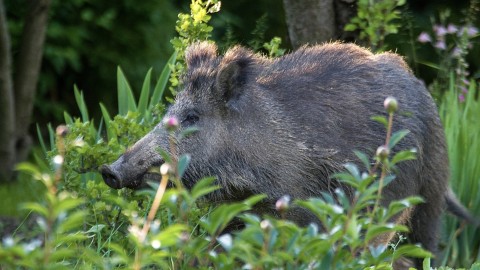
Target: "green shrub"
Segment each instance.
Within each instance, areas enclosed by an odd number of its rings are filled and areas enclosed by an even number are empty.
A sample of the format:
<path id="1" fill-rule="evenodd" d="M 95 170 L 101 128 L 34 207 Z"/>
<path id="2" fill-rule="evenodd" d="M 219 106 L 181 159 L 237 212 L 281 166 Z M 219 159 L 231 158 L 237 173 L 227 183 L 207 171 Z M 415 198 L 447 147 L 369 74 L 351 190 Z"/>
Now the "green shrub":
<path id="1" fill-rule="evenodd" d="M 440 106 L 440 114 L 444 124 L 450 162 L 451 174 L 451 184 L 452 188 L 459 198 L 467 208 L 478 216 L 480 216 L 480 192 L 479 188 L 480 178 L 480 141 L 478 135 L 480 132 L 480 103 L 477 96 L 480 89 L 473 79 L 466 94 L 456 83 L 457 81 L 452 74 L 450 81 L 448 91 L 446 91 Z M 470 226 L 466 226 L 462 221 L 452 217 L 448 217 L 445 222 L 444 230 L 446 246 L 442 263 L 453 266 L 467 266 L 480 259 L 480 234 L 477 228 Z M 460 94 L 467 95 L 463 98 L 460 98 Z"/>
<path id="2" fill-rule="evenodd" d="M 406 0 L 389 0 L 385 1 L 371 0 L 359 0 L 358 5 L 357 16 L 351 19 L 350 23 L 345 26 L 345 31 L 360 31 L 359 37 L 361 41 L 374 50 L 384 50 L 385 46 L 384 42 L 387 35 L 398 33 L 399 28 L 398 19 L 400 19 L 400 12 L 396 9 L 406 4 Z"/>

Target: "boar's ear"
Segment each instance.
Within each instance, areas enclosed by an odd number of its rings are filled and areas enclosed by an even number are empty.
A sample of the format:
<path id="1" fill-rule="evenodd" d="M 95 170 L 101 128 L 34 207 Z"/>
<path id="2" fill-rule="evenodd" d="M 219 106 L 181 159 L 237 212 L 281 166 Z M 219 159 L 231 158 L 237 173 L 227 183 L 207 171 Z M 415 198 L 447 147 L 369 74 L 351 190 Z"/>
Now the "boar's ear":
<path id="1" fill-rule="evenodd" d="M 249 61 L 245 59 L 231 61 L 221 66 L 218 72 L 216 82 L 216 86 L 217 93 L 228 105 L 232 105 L 241 96 L 243 91 L 242 87 L 245 83 L 247 74 L 246 73 L 246 69 Z"/>
<path id="2" fill-rule="evenodd" d="M 196 42 L 192 44 L 186 49 L 185 54 L 185 58 L 188 68 L 195 68 L 201 66 L 201 64 L 210 61 L 214 61 L 217 57 L 217 46 L 213 43 L 204 41 L 202 42 Z"/>

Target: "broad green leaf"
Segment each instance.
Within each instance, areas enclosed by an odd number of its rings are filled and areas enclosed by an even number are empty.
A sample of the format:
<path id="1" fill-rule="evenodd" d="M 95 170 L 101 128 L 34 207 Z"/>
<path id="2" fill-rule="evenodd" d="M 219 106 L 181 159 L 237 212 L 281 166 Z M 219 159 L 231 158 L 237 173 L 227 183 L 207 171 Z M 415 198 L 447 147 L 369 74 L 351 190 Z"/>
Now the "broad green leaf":
<path id="1" fill-rule="evenodd" d="M 64 114 L 64 119 L 66 124 L 68 125 L 72 125 L 74 123 L 73 119 L 69 113 L 65 111 Z"/>
<path id="2" fill-rule="evenodd" d="M 390 224 L 382 225 L 373 225 L 368 229 L 366 233 L 365 238 L 366 241 L 370 241 L 374 238 L 379 236 L 382 234 L 396 232 L 408 232 L 408 227 L 402 225 L 391 223 Z"/>
<path id="3" fill-rule="evenodd" d="M 266 197 L 265 195 L 255 195 L 243 201 L 243 202 L 227 204 L 223 204 L 213 210 L 207 218 L 201 222 L 202 227 L 208 232 L 212 235 L 222 231 L 232 220 L 234 218 L 244 211 L 250 210 L 252 206 L 260 201 Z"/>
<path id="4" fill-rule="evenodd" d="M 201 223 L 206 231 L 211 235 L 215 235 L 223 230 L 227 224 L 231 222 L 234 217 L 245 211 L 250 210 L 250 207 L 245 204 L 239 203 L 235 203 L 231 204 L 223 204 L 213 210 L 208 217 L 206 221 Z"/>
<path id="5" fill-rule="evenodd" d="M 28 174 L 32 175 L 36 178 L 40 176 L 41 174 L 41 172 L 38 167 L 30 163 L 26 162 L 22 162 L 22 163 L 16 165 L 16 170 L 21 171 Z"/>
<path id="6" fill-rule="evenodd" d="M 357 30 L 357 26 L 354 24 L 347 24 L 344 29 L 344 31 L 353 31 Z"/>
<path id="7" fill-rule="evenodd" d="M 128 111 L 136 112 L 137 111 L 136 102 L 131 88 L 121 68 L 119 66 L 117 69 L 117 77 L 118 99 L 118 108 L 119 114 L 124 116 L 127 115 Z"/>
<path id="8" fill-rule="evenodd" d="M 329 241 L 325 241 L 324 239 L 314 238 L 313 239 L 304 245 L 302 247 L 301 254 L 324 254 L 329 250 L 332 248 L 332 243 Z M 331 269 L 328 267 L 326 268 L 317 268 L 320 269 Z"/>
<path id="9" fill-rule="evenodd" d="M 199 128 L 198 128 L 194 126 L 193 127 L 189 127 L 183 130 L 182 131 L 179 135 L 178 138 L 178 140 L 181 140 L 198 131 L 199 131 Z"/>
<path id="10" fill-rule="evenodd" d="M 248 198 L 241 203 L 248 205 L 250 207 L 251 207 L 261 201 L 266 198 L 266 195 L 261 194 L 257 195 L 254 195 Z"/>
<path id="11" fill-rule="evenodd" d="M 167 163 L 172 164 L 172 159 L 169 153 L 166 151 L 160 148 L 157 149 L 157 150 L 162 157 L 166 164 Z"/>
<path id="12" fill-rule="evenodd" d="M 333 247 L 330 246 L 328 250 L 323 258 L 321 258 L 321 262 L 319 267 L 317 268 L 320 269 L 331 269 L 331 268 L 333 264 Z"/>
<path id="13" fill-rule="evenodd" d="M 162 247 L 169 247 L 177 244 L 182 233 L 187 231 L 187 226 L 183 224 L 174 224 L 167 227 L 162 230 L 157 234 L 152 237 L 152 239 L 151 243 L 155 240 L 159 242 L 161 248 Z"/>
<path id="14" fill-rule="evenodd" d="M 83 92 L 79 91 L 79 90 L 75 84 L 74 86 L 74 92 L 75 98 L 81 114 L 83 123 L 84 122 L 88 122 L 89 120 L 88 110 L 84 99 Z"/>
<path id="15" fill-rule="evenodd" d="M 103 118 L 105 122 L 105 124 L 107 135 L 108 141 L 117 137 L 115 130 L 112 127 L 111 123 L 112 121 L 108 112 L 105 106 L 101 103 L 100 102 L 100 106 Z"/>
<path id="16" fill-rule="evenodd" d="M 357 180 L 361 180 L 361 176 L 357 166 L 355 164 L 351 163 L 346 163 L 344 166 L 353 177 Z"/>
<path id="17" fill-rule="evenodd" d="M 386 129 L 388 127 L 388 123 L 387 119 L 383 116 L 372 116 L 371 119 L 372 120 L 377 122 L 383 124 Z"/>
<path id="18" fill-rule="evenodd" d="M 370 170 L 371 164 L 371 162 L 369 158 L 365 153 L 355 150 L 354 149 L 354 154 L 358 157 L 367 170 Z"/>
<path id="19" fill-rule="evenodd" d="M 391 163 L 392 166 L 400 162 L 410 160 L 415 160 L 416 158 L 416 150 L 411 149 L 413 150 L 408 150 L 402 151 L 398 153 L 392 158 Z"/>
<path id="20" fill-rule="evenodd" d="M 139 101 L 138 104 L 138 111 L 142 117 L 144 116 L 147 110 L 148 103 L 148 99 L 150 95 L 151 82 L 151 78 L 152 68 L 150 68 L 147 73 L 146 75 L 143 83 Z"/>
<path id="21" fill-rule="evenodd" d="M 390 139 L 388 147 L 390 148 L 388 149 L 393 149 L 394 146 L 403 138 L 411 132 L 405 129 L 403 129 L 398 131 L 397 131 L 393 133 Z"/>
<path id="22" fill-rule="evenodd" d="M 50 259 L 49 257 L 50 262 L 58 262 L 67 260 L 67 259 L 76 257 L 77 253 L 78 252 L 74 249 L 68 248 L 69 247 L 65 247 L 63 248 L 59 248 L 55 249 L 53 253 L 50 255 Z M 52 266 L 50 266 L 49 269 L 52 269 Z"/>
<path id="23" fill-rule="evenodd" d="M 220 188 L 219 186 L 213 185 L 212 185 L 216 179 L 215 177 L 208 177 L 202 179 L 195 184 L 191 191 L 191 196 L 196 200 L 202 196 L 210 193 Z"/>
<path id="24" fill-rule="evenodd" d="M 46 158 L 46 153 L 50 150 L 47 150 L 42 133 L 41 132 L 39 124 L 37 122 L 36 126 L 37 132 L 37 137 L 39 141 L 41 148 L 45 158 Z"/>
<path id="25" fill-rule="evenodd" d="M 175 51 L 171 56 L 168 61 L 161 73 L 153 92 L 152 97 L 149 104 L 149 110 L 155 107 L 160 101 L 163 96 L 164 92 L 170 76 L 171 70 L 170 66 L 174 64 L 176 61 L 178 51 Z"/>
<path id="26" fill-rule="evenodd" d="M 422 265 L 424 270 L 425 269 L 432 269 L 431 266 L 431 258 L 428 258 L 428 257 L 424 259 Z M 471 270 L 474 270 L 474 267 L 472 266 Z"/>
<path id="27" fill-rule="evenodd" d="M 20 207 L 20 208 L 25 209 L 27 209 L 37 213 L 41 216 L 45 217 L 48 216 L 48 209 L 44 206 L 38 203 L 30 202 L 26 202 L 28 203 L 23 203 Z"/>
<path id="28" fill-rule="evenodd" d="M 123 259 L 125 259 L 126 260 L 122 262 L 127 262 L 129 257 L 129 255 L 125 249 L 124 247 L 117 243 L 111 242 L 110 241 L 107 245 L 107 248 L 112 250 L 113 251 Z"/>
<path id="29" fill-rule="evenodd" d="M 397 201 L 394 201 L 389 204 L 387 214 L 388 212 L 388 217 L 393 217 L 393 216 L 401 211 L 414 206 L 415 205 L 422 203 L 424 200 L 420 197 L 411 197 Z"/>
<path id="30" fill-rule="evenodd" d="M 334 173 L 336 174 L 332 175 L 332 178 L 337 179 L 340 181 L 345 183 L 352 187 L 357 188 L 359 184 L 359 183 L 355 177 L 349 173 L 345 172 L 346 173 Z"/>
<path id="31" fill-rule="evenodd" d="M 181 179 L 182 178 L 190 162 L 191 158 L 192 157 L 188 154 L 184 154 L 186 155 L 182 155 L 178 161 L 178 169 L 177 167 L 178 175 Z"/>
<path id="32" fill-rule="evenodd" d="M 102 141 L 103 141 L 103 129 L 104 121 L 105 123 L 103 116 L 100 121 L 100 123 L 97 131 L 92 121 L 91 130 L 92 134 L 95 133 L 94 137 L 97 142 Z M 108 143 L 108 140 L 107 141 Z"/>
<path id="33" fill-rule="evenodd" d="M 394 251 L 393 256 L 394 260 L 398 259 L 405 256 L 407 257 L 424 258 L 431 258 L 433 255 L 429 252 L 425 250 L 418 246 L 409 244 L 407 245 L 403 245 L 399 247 Z"/>

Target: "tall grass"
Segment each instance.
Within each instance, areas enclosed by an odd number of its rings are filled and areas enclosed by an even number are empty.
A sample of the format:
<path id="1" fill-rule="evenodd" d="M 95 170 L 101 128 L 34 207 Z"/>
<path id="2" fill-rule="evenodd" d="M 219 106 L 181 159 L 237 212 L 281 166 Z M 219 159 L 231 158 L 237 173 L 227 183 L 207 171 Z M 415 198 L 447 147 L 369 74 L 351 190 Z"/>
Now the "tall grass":
<path id="1" fill-rule="evenodd" d="M 478 85 L 473 81 L 470 84 L 469 89 L 464 101 L 459 100 L 459 91 L 456 86 L 455 82 L 455 78 L 451 76 L 448 90 L 445 94 L 439 107 L 440 115 L 444 124 L 450 162 L 451 174 L 451 187 L 465 206 L 476 216 L 480 218 L 480 120 L 480 103 L 478 99 L 479 89 Z M 445 221 L 443 239 L 446 244 L 442 260 L 442 265 L 462 267 L 468 267 L 474 262 L 480 260 L 480 231 L 473 226 L 464 224 L 464 222 L 452 217 L 447 217 Z"/>

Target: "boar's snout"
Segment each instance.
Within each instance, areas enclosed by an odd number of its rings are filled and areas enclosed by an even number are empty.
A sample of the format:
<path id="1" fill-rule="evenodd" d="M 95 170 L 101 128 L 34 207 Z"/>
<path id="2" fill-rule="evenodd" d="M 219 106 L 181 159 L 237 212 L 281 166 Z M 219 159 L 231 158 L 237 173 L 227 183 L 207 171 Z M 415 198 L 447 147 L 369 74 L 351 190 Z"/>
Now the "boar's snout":
<path id="1" fill-rule="evenodd" d="M 154 133 L 150 133 L 143 138 L 130 148 L 114 162 L 110 164 L 101 166 L 99 170 L 106 184 L 110 187 L 116 189 L 126 188 L 137 189 L 147 187 L 147 181 L 151 180 L 156 181 L 160 178 L 156 171 L 151 171 L 151 168 L 158 167 L 165 162 L 158 151 L 159 146 L 154 138 L 158 135 Z"/>
<path id="2" fill-rule="evenodd" d="M 111 168 L 111 166 L 107 165 L 103 165 L 100 169 L 101 174 L 106 184 L 110 187 L 115 189 L 119 189 L 123 187 L 120 175 Z"/>

